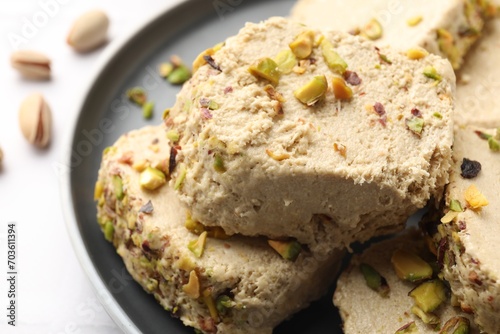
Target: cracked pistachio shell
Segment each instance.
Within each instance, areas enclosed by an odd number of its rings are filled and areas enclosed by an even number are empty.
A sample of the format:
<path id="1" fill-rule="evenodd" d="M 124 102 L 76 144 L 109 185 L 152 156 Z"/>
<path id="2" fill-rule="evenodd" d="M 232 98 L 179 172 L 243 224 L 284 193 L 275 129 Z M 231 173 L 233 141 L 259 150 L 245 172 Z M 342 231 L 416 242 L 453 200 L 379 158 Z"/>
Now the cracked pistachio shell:
<path id="1" fill-rule="evenodd" d="M 11 63 L 12 67 L 19 71 L 22 76 L 28 79 L 35 80 L 46 80 L 50 79 L 51 75 L 51 61 L 48 57 L 41 53 L 29 50 L 20 50 L 15 52 L 11 56 Z"/>
<path id="2" fill-rule="evenodd" d="M 41 94 L 36 93 L 27 97 L 22 103 L 19 110 L 19 123 L 22 134 L 29 142 L 37 147 L 42 148 L 46 147 L 50 141 L 52 121 L 51 112 L 50 108 Z"/>
<path id="3" fill-rule="evenodd" d="M 106 42 L 109 25 L 109 18 L 103 11 L 97 10 L 92 10 L 80 16 L 74 23 L 67 37 L 67 43 L 77 51 L 82 53 L 90 51 L 102 45 Z"/>

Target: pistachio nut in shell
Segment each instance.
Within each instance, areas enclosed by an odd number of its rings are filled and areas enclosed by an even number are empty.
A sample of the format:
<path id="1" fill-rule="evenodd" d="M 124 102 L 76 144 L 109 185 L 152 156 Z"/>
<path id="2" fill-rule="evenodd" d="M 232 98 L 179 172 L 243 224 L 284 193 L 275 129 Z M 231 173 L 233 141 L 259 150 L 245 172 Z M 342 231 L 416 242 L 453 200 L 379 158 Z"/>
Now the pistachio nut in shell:
<path id="1" fill-rule="evenodd" d="M 29 142 L 37 147 L 42 148 L 46 147 L 50 141 L 52 120 L 50 108 L 41 94 L 36 93 L 27 97 L 22 103 L 19 110 L 19 124 L 23 135 Z"/>
<path id="2" fill-rule="evenodd" d="M 51 75 L 51 61 L 48 57 L 41 53 L 29 50 L 20 50 L 15 52 L 11 56 L 11 63 L 12 67 L 19 71 L 22 76 L 28 79 L 37 80 L 46 80 L 50 79 Z"/>
<path id="3" fill-rule="evenodd" d="M 67 43 L 79 52 L 88 52 L 106 43 L 109 24 L 109 18 L 103 11 L 97 10 L 93 10 L 88 12 L 87 12 L 78 18 L 74 23 L 67 37 Z"/>

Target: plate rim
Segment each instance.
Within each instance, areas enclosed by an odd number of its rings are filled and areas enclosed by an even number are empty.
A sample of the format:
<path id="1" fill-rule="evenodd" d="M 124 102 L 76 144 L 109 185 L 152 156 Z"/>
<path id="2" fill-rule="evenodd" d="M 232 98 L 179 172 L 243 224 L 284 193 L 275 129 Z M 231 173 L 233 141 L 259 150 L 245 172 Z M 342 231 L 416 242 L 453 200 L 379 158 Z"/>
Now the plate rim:
<path id="1" fill-rule="evenodd" d="M 170 0 L 167 4 L 160 10 L 143 19 L 122 36 L 109 43 L 99 56 L 96 64 L 88 79 L 85 87 L 77 100 L 75 111 L 71 116 L 69 123 L 69 129 L 63 140 L 62 151 L 59 161 L 63 161 L 62 166 L 59 170 L 59 193 L 65 227 L 75 254 L 84 273 L 92 288 L 94 294 L 112 320 L 126 334 L 137 334 L 142 333 L 116 300 L 101 278 L 91 259 L 79 230 L 72 198 L 71 179 L 71 154 L 75 135 L 83 109 L 95 83 L 103 71 L 117 54 L 135 37 L 141 34 L 148 26 L 167 13 L 192 0 Z"/>

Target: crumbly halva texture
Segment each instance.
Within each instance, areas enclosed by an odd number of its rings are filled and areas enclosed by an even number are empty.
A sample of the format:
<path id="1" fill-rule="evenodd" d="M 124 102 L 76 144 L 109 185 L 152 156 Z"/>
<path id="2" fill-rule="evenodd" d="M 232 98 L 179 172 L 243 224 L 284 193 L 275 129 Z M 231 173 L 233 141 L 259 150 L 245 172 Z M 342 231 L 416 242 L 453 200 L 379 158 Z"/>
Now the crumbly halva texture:
<path id="1" fill-rule="evenodd" d="M 395 237 L 375 243 L 362 253 L 353 257 L 349 266 L 340 276 L 334 296 L 334 303 L 338 308 L 343 321 L 344 334 L 379 333 L 395 334 L 399 329 L 413 322 L 418 331 L 413 332 L 406 332 L 424 334 L 438 333 L 436 325 L 427 325 L 411 311 L 415 301 L 408 295 L 418 284 L 400 279 L 396 274 L 391 261 L 393 253 L 401 249 L 411 252 L 432 263 L 436 261 L 436 257 L 429 251 L 422 235 L 414 229 L 405 231 Z M 447 298 L 433 313 L 438 319 L 438 324 L 441 328 L 449 319 L 459 316 L 469 318 L 471 325 L 471 333 L 479 333 L 478 329 L 471 321 L 472 317 L 464 313 L 457 307 L 451 306 L 451 299 Z M 387 296 L 383 296 L 369 287 L 365 278 L 360 269 L 361 265 L 368 265 L 375 269 L 386 280 L 389 290 Z"/>
<path id="2" fill-rule="evenodd" d="M 98 220 L 107 240 L 113 243 L 133 278 L 168 311 L 182 320 L 184 324 L 198 329 L 205 333 L 270 333 L 275 326 L 322 295 L 336 276 L 337 260 L 341 258 L 341 254 L 328 256 L 313 254 L 306 249 L 302 250 L 294 262 L 283 258 L 271 248 L 266 239 L 235 236 L 228 238 L 215 230 L 202 231 L 200 226 L 191 227 L 198 235 L 189 231 L 185 226 L 189 215 L 188 211 L 178 199 L 174 190 L 154 176 L 168 174 L 170 154 L 165 132 L 161 127 L 147 127 L 122 136 L 112 147 L 105 150 L 97 184 L 95 196 L 98 203 Z"/>
<path id="3" fill-rule="evenodd" d="M 179 133 L 179 139 L 170 144 L 178 147 L 177 164 L 171 183 L 179 192 L 181 200 L 192 210 L 193 218 L 209 226 L 221 226 L 228 234 L 263 235 L 271 238 L 292 237 L 315 250 L 328 251 L 348 245 L 355 240 L 362 241 L 377 235 L 401 229 L 409 216 L 424 205 L 433 196 L 440 197 L 447 180 L 451 161 L 452 123 L 455 77 L 449 62 L 435 55 L 427 55 L 415 61 L 389 48 L 377 48 L 368 40 L 344 33 L 320 32 L 283 18 L 275 17 L 257 24 L 249 23 L 235 36 L 228 39 L 218 51 L 210 50 L 198 57 L 210 62 L 201 66 L 184 86 L 164 124 Z"/>
<path id="4" fill-rule="evenodd" d="M 315 0 L 299 0 L 291 12 L 291 18 L 308 25 L 322 29 L 348 31 L 354 34 L 360 34 L 374 41 L 379 45 L 390 45 L 403 51 L 417 46 L 422 47 L 430 52 L 449 59 L 455 69 L 459 69 L 464 62 L 464 58 L 471 46 L 480 36 L 486 20 L 494 15 L 496 11 L 496 7 L 486 0 L 455 0 L 449 1 L 437 0 L 426 0 L 415 2 L 411 0 L 372 0 L 368 2 L 363 0 L 347 1 Z"/>
<path id="5" fill-rule="evenodd" d="M 453 158 L 454 163 L 450 177 L 450 183 L 447 187 L 443 212 L 434 219 L 423 220 L 424 229 L 434 240 L 434 247 L 438 250 L 444 278 L 450 283 L 451 289 L 463 309 L 473 314 L 475 321 L 485 333 L 500 333 L 500 258 L 497 251 L 500 240 L 500 226 L 499 222 L 500 202 L 500 148 L 498 130 L 492 129 L 484 129 L 471 126 L 456 130 Z M 481 165 L 472 165 L 471 162 L 477 162 Z M 497 144 L 492 143 L 495 139 Z"/>
<path id="6" fill-rule="evenodd" d="M 500 69 L 498 58 L 500 51 L 500 19 L 490 21 L 486 26 L 482 37 L 471 51 L 464 66 L 458 73 L 456 103 L 455 121 L 460 124 L 471 124 L 483 127 L 496 127 L 500 126 L 500 101 L 498 98 L 498 92 L 500 92 Z"/>

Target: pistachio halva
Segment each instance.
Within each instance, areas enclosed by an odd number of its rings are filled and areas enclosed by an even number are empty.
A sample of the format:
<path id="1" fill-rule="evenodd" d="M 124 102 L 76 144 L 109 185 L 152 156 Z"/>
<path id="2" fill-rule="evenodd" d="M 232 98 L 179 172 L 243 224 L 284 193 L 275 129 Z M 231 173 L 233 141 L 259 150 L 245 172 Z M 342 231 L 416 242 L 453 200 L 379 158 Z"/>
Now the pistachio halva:
<path id="1" fill-rule="evenodd" d="M 500 67 L 498 63 L 500 51 L 500 20 L 496 19 L 489 22 L 485 28 L 484 35 L 470 53 L 464 66 L 460 71 L 458 75 L 456 102 L 457 110 L 455 119 L 457 123 L 464 124 L 472 124 L 484 127 L 495 127 L 500 126 L 500 100 L 498 97 L 500 90 Z"/>
<path id="2" fill-rule="evenodd" d="M 410 229 L 392 238 L 373 244 L 361 254 L 355 255 L 346 270 L 340 275 L 335 292 L 333 301 L 338 308 L 343 321 L 344 334 L 365 333 L 396 334 L 409 333 L 479 333 L 470 316 L 463 312 L 458 308 L 452 306 L 449 292 L 444 282 L 437 278 L 433 268 L 437 258 L 429 251 L 422 235 L 414 229 Z M 439 332 L 439 328 L 444 328 L 446 324 L 454 324 L 469 328 L 470 332 L 459 332 L 449 331 Z"/>
<path id="3" fill-rule="evenodd" d="M 417 2 L 410 0 L 373 0 L 369 1 L 361 0 L 350 1 L 314 0 L 299 0 L 292 10 L 290 18 L 317 28 L 344 31 L 362 35 L 374 41 L 379 45 L 390 45 L 401 50 L 405 50 L 418 46 L 422 47 L 432 53 L 440 55 L 449 59 L 456 70 L 463 64 L 463 59 L 472 44 L 480 37 L 485 21 L 496 13 L 496 7 L 486 0 L 423 0 Z"/>
<path id="4" fill-rule="evenodd" d="M 448 179 L 448 170 L 451 164 L 452 120 L 455 80 L 453 69 L 447 60 L 422 52 L 409 56 L 389 48 L 379 48 L 366 39 L 344 33 L 318 31 L 282 18 L 275 17 L 260 23 L 248 23 L 239 33 L 224 43 L 202 53 L 194 63 L 196 71 L 180 92 L 176 103 L 165 121 L 173 135 L 170 145 L 177 148 L 177 164 L 170 184 L 178 191 L 182 202 L 192 210 L 193 218 L 206 225 L 222 227 L 227 234 L 262 235 L 272 238 L 294 238 L 313 249 L 329 250 L 349 245 L 353 240 L 364 241 L 375 235 L 401 229 L 406 219 L 433 196 L 439 197 Z"/>
<path id="5" fill-rule="evenodd" d="M 500 212 L 500 137 L 499 130 L 488 130 L 469 126 L 456 131 L 453 156 L 454 162 L 450 178 L 450 183 L 447 187 L 444 211 L 436 220 L 428 219 L 423 222 L 424 229 L 433 239 L 432 247 L 436 250 L 444 278 L 450 283 L 451 289 L 463 309 L 473 314 L 475 321 L 485 333 L 500 333 L 500 258 L 496 252 L 500 239 L 500 226 L 497 213 Z"/>
<path id="6" fill-rule="evenodd" d="M 185 325 L 193 327 L 204 333 L 272 333 L 272 328 L 323 294 L 334 278 L 340 256 L 321 257 L 304 248 L 290 259 L 292 251 L 285 242 L 237 236 L 228 237 L 219 229 L 208 229 L 190 219 L 189 212 L 178 199 L 174 190 L 165 184 L 168 178 L 170 151 L 163 127 L 147 127 L 124 135 L 111 147 L 105 150 L 94 197 L 98 202 L 98 219 L 107 240 L 113 243 L 134 279 L 148 292 L 152 294 L 164 308 L 183 321 Z"/>
<path id="7" fill-rule="evenodd" d="M 407 230 L 399 235 L 372 245 L 360 255 L 355 255 L 347 269 L 340 275 L 334 297 L 334 303 L 339 309 L 343 322 L 344 334 L 373 333 L 401 334 L 406 333 L 479 333 L 478 328 L 473 324 L 471 316 L 452 306 L 449 292 L 444 282 L 436 277 L 435 267 L 436 257 L 429 251 L 422 235 L 417 230 Z M 461 328 L 468 331 L 454 331 L 449 328 Z"/>

